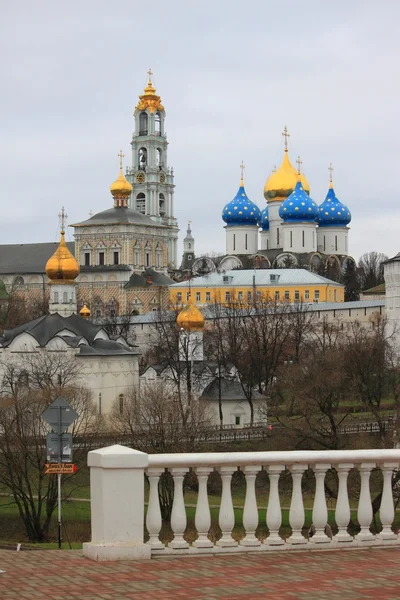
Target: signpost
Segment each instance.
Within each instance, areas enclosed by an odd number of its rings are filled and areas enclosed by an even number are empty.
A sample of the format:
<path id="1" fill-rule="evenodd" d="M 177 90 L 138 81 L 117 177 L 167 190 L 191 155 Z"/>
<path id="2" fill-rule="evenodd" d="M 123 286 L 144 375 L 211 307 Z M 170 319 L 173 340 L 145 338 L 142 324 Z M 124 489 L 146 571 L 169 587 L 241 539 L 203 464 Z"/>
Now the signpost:
<path id="1" fill-rule="evenodd" d="M 46 454 L 48 462 L 46 469 L 45 474 L 57 474 L 58 480 L 58 545 L 61 550 L 62 538 L 61 499 L 61 475 L 75 473 L 77 469 L 76 465 L 72 464 L 72 434 L 66 432 L 68 428 L 79 416 L 77 412 L 68 404 L 64 398 L 58 397 L 45 410 L 40 417 L 51 427 L 52 432 L 47 434 L 46 445 Z"/>

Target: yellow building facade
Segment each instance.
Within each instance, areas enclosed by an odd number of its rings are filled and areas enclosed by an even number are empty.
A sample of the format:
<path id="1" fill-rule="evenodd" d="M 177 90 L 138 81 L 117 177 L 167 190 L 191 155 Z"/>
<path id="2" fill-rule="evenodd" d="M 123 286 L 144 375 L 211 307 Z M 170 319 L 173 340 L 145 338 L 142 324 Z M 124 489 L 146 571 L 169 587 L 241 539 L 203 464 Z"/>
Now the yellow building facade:
<path id="1" fill-rule="evenodd" d="M 225 304 L 236 303 L 246 305 L 250 305 L 256 302 L 279 301 L 313 303 L 344 302 L 344 285 L 335 282 L 304 269 L 268 269 L 264 270 L 235 270 L 224 273 L 214 273 L 170 286 L 170 299 L 172 306 L 187 302 L 190 295 L 199 307 L 215 303 Z"/>

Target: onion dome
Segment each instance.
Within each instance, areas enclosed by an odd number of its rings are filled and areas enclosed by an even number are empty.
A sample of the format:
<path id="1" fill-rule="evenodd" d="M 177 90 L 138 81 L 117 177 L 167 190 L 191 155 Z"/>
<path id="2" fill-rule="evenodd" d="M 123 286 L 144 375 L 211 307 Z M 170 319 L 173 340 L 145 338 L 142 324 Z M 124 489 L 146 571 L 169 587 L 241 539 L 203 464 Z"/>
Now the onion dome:
<path id="1" fill-rule="evenodd" d="M 152 72 L 150 68 L 147 75 L 149 75 L 148 82 L 144 90 L 144 94 L 139 96 L 139 102 L 136 107 L 136 110 L 144 110 L 148 109 L 152 114 L 156 111 L 162 111 L 165 109 L 161 103 L 161 98 L 156 94 L 156 90 L 151 80 Z"/>
<path id="2" fill-rule="evenodd" d="M 200 310 L 196 306 L 193 301 L 191 295 L 189 297 L 188 304 L 182 309 L 178 315 L 176 320 L 178 327 L 190 332 L 191 331 L 199 331 L 203 330 L 204 326 L 204 317 Z"/>
<path id="3" fill-rule="evenodd" d="M 297 174 L 297 182 L 293 192 L 282 204 L 279 209 L 279 215 L 284 222 L 294 222 L 315 221 L 318 214 L 318 206 L 308 195 L 304 189 L 301 179 L 301 175 Z"/>
<path id="4" fill-rule="evenodd" d="M 88 308 L 86 303 L 85 302 L 82 308 L 79 313 L 81 317 L 87 319 L 90 317 L 91 313 L 90 309 Z"/>
<path id="5" fill-rule="evenodd" d="M 133 190 L 132 186 L 126 179 L 123 174 L 122 167 L 122 160 L 123 156 L 122 149 L 118 155 L 120 158 L 120 172 L 118 178 L 112 183 L 110 187 L 110 191 L 114 199 L 114 203 L 116 207 L 121 206 L 127 206 L 127 201 Z"/>
<path id="6" fill-rule="evenodd" d="M 225 205 L 222 214 L 222 218 L 225 223 L 230 226 L 257 225 L 261 215 L 260 209 L 247 196 L 244 187 L 243 175 L 242 175 L 238 192 L 231 202 Z"/>
<path id="7" fill-rule="evenodd" d="M 58 247 L 54 254 L 47 262 L 45 270 L 48 278 L 55 283 L 72 283 L 79 274 L 79 266 L 77 261 L 66 245 L 64 228 L 61 229 L 61 239 Z"/>
<path id="8" fill-rule="evenodd" d="M 289 196 L 293 191 L 296 185 L 297 179 L 297 172 L 290 161 L 287 148 L 285 148 L 283 160 L 281 166 L 269 176 L 264 187 L 264 197 L 268 202 L 281 201 Z M 304 174 L 301 174 L 301 182 L 306 193 L 310 193 L 310 186 Z"/>
<path id="9" fill-rule="evenodd" d="M 267 206 L 261 211 L 260 216 L 260 218 L 258 224 L 260 228 L 264 231 L 269 231 L 269 227 L 268 206 Z"/>
<path id="10" fill-rule="evenodd" d="M 331 181 L 327 195 L 324 201 L 320 206 L 318 212 L 317 221 L 320 227 L 337 226 L 347 226 L 351 220 L 351 214 L 348 208 L 337 198 Z"/>

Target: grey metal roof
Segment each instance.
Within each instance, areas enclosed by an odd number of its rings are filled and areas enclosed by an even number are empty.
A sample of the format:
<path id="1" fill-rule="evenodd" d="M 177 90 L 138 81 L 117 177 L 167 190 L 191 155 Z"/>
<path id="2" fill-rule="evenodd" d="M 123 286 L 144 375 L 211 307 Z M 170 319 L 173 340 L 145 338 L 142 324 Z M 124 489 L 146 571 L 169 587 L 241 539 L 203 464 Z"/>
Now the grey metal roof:
<path id="1" fill-rule="evenodd" d="M 316 274 L 308 270 L 304 269 L 251 269 L 247 270 L 231 270 L 224 273 L 213 272 L 203 276 L 191 279 L 190 284 L 192 288 L 203 287 L 217 287 L 221 286 L 226 287 L 251 286 L 254 284 L 257 286 L 267 286 L 280 287 L 292 285 L 333 285 L 343 287 L 343 285 Z M 188 288 L 188 282 L 184 281 L 173 285 L 172 288 Z M 231 278 L 228 282 L 224 278 Z"/>
<path id="2" fill-rule="evenodd" d="M 370 300 L 365 300 L 346 302 L 327 302 L 291 305 L 294 306 L 301 306 L 303 311 L 308 311 L 312 312 L 319 311 L 334 310 L 338 311 L 355 309 L 374 308 L 378 309 L 385 306 L 385 299 L 372 299 Z M 139 315 L 132 315 L 129 322 L 133 325 L 152 324 L 160 322 L 160 315 L 158 311 L 151 311 L 147 313 Z M 205 306 L 201 310 L 206 320 L 215 318 L 215 312 L 212 306 L 209 307 Z M 166 320 L 171 321 L 175 320 L 177 315 L 174 311 L 164 311 L 162 314 L 162 320 Z M 218 312 L 221 316 L 223 313 L 223 306 Z"/>
<path id="3" fill-rule="evenodd" d="M 0 274 L 8 274 L 41 273 L 45 273 L 45 266 L 48 260 L 54 253 L 59 246 L 59 242 L 48 242 L 48 243 L 14 244 L 0 245 Z M 67 246 L 73 255 L 75 252 L 75 242 L 67 242 Z"/>
<path id="4" fill-rule="evenodd" d="M 87 220 L 69 226 L 72 227 L 88 227 L 98 225 L 109 225 L 128 224 L 126 223 L 133 224 L 164 228 L 163 225 L 155 222 L 150 217 L 130 208 L 122 207 L 114 207 L 107 210 L 97 213 Z"/>
<path id="5" fill-rule="evenodd" d="M 221 378 L 221 380 L 216 379 L 209 383 L 202 393 L 201 398 L 214 400 L 218 400 L 221 392 L 221 399 L 226 400 L 231 400 L 236 401 L 247 400 L 241 384 L 236 381 Z M 261 399 L 266 397 L 256 391 L 252 392 L 253 399 Z M 221 388 L 221 391 L 218 389 Z"/>
<path id="6" fill-rule="evenodd" d="M 160 286 L 169 286 L 175 283 L 174 281 L 164 274 L 156 271 L 152 269 L 147 269 L 140 274 L 136 273 L 132 274 L 128 282 L 126 283 L 125 288 L 143 287 Z M 147 282 L 151 279 L 150 283 Z"/>
<path id="7" fill-rule="evenodd" d="M 72 346 L 77 345 L 80 339 L 85 338 L 89 345 L 83 345 L 79 346 L 80 354 L 118 355 L 125 354 L 139 354 L 138 350 L 116 341 L 108 340 L 95 340 L 95 336 L 98 334 L 102 327 L 91 322 L 75 314 L 68 317 L 63 317 L 56 313 L 43 316 L 10 330 L 5 330 L 2 337 L 0 337 L 0 346 L 7 347 L 19 335 L 26 332 L 33 336 L 37 342 L 39 347 L 43 347 L 61 331 L 68 330 L 75 334 L 69 341 Z"/>

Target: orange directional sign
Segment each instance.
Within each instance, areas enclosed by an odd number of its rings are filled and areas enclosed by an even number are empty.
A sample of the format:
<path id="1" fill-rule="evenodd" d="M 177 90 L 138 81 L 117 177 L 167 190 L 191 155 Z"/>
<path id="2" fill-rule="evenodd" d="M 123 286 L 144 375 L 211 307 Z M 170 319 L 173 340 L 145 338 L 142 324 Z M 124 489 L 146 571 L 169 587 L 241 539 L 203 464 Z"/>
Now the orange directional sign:
<path id="1" fill-rule="evenodd" d="M 71 474 L 76 473 L 78 469 L 76 465 L 72 463 L 51 463 L 49 464 L 45 464 L 46 469 L 44 474 Z"/>

